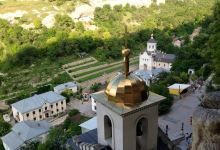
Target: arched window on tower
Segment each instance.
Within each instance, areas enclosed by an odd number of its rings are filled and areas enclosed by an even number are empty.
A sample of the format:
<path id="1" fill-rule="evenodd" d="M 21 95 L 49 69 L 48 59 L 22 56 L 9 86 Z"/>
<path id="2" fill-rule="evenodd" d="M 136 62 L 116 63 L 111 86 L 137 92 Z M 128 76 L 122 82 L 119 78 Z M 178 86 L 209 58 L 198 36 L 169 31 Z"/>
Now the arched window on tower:
<path id="1" fill-rule="evenodd" d="M 147 120 L 146 118 L 142 118 L 137 122 L 136 129 L 136 150 L 142 150 L 146 149 L 147 133 Z"/>
<path id="2" fill-rule="evenodd" d="M 107 139 L 111 140 L 112 138 L 112 122 L 109 117 L 110 116 L 105 115 L 104 118 L 104 129 L 105 139 Z"/>

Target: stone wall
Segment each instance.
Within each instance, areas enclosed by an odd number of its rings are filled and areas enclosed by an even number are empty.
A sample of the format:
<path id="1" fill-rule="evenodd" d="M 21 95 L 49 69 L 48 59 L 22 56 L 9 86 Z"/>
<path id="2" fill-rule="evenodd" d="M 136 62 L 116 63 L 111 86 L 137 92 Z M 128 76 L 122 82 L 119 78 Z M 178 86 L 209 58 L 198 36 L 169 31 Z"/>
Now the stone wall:
<path id="1" fill-rule="evenodd" d="M 201 101 L 201 102 L 200 106 L 198 106 L 193 115 L 193 135 L 192 150 L 220 150 L 220 91 L 216 92 L 208 93 Z"/>

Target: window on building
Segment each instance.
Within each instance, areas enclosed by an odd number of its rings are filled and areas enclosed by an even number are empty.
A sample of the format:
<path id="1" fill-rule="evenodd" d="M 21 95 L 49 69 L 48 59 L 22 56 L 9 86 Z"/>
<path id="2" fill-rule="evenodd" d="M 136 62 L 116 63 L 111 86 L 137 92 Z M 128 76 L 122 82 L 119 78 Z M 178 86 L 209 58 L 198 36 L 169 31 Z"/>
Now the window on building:
<path id="1" fill-rule="evenodd" d="M 51 105 L 51 108 L 53 108 L 53 105 Z"/>
<path id="2" fill-rule="evenodd" d="M 94 107 L 95 111 L 97 109 L 95 105 Z"/>
<path id="3" fill-rule="evenodd" d="M 149 45 L 149 50 L 151 47 L 151 45 Z"/>
<path id="4" fill-rule="evenodd" d="M 63 101 L 61 101 L 61 104 L 63 104 Z"/>
<path id="5" fill-rule="evenodd" d="M 53 114 L 53 111 L 51 111 L 51 114 Z"/>
<path id="6" fill-rule="evenodd" d="M 153 50 L 154 49 L 154 45 L 152 45 Z"/>
<path id="7" fill-rule="evenodd" d="M 59 109 L 57 109 L 57 112 L 59 112 Z"/>
<path id="8" fill-rule="evenodd" d="M 65 108 L 61 107 L 62 110 Z"/>
<path id="9" fill-rule="evenodd" d="M 42 115 L 39 116 L 41 120 L 42 116 Z"/>
<path id="10" fill-rule="evenodd" d="M 164 63 L 164 68 L 166 66 Z"/>
<path id="11" fill-rule="evenodd" d="M 33 114 L 35 114 L 35 111 L 33 111 Z"/>
<path id="12" fill-rule="evenodd" d="M 56 103 L 56 106 L 58 106 L 58 103 Z"/>
<path id="13" fill-rule="evenodd" d="M 39 109 L 39 112 L 41 112 L 41 109 Z"/>
<path id="14" fill-rule="evenodd" d="M 27 113 L 26 116 L 29 117 L 29 113 Z"/>
<path id="15" fill-rule="evenodd" d="M 109 117 L 110 116 L 105 115 L 104 118 L 104 131 L 105 139 L 111 139 L 112 137 L 112 123 Z"/>
<path id="16" fill-rule="evenodd" d="M 47 107 L 45 107 L 45 110 L 47 110 Z"/>
<path id="17" fill-rule="evenodd" d="M 36 120 L 36 116 L 35 118 L 32 119 Z"/>
<path id="18" fill-rule="evenodd" d="M 159 65 L 160 67 L 160 62 Z"/>

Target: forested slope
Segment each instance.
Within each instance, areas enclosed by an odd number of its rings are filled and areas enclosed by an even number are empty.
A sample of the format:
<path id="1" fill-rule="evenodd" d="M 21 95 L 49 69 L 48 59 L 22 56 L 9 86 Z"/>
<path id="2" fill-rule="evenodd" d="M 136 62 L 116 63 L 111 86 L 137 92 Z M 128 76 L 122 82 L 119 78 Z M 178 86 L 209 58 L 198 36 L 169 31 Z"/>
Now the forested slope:
<path id="1" fill-rule="evenodd" d="M 194 28 L 200 25 L 205 18 L 210 15 L 214 0 L 209 1 L 203 0 L 197 0 L 195 1 L 187 0 L 183 2 L 174 0 L 170 0 L 164 5 L 153 5 L 147 9 L 146 7 L 138 8 L 127 5 L 123 7 L 119 5 L 111 9 L 107 4 L 102 8 L 97 8 L 95 11 L 95 17 L 94 22 L 98 28 L 96 31 L 86 30 L 81 22 L 74 23 L 68 15 L 57 15 L 55 19 L 56 19 L 55 27 L 49 29 L 39 24 L 35 29 L 29 30 L 24 29 L 18 25 L 12 25 L 3 20 L 0 20 L 0 46 L 1 70 L 7 70 L 16 67 L 25 66 L 27 67 L 37 62 L 46 59 L 52 60 L 65 58 L 66 56 L 75 55 L 80 52 L 86 52 L 91 54 L 100 60 L 107 61 L 113 59 L 118 59 L 120 56 L 120 51 L 123 45 L 124 28 L 124 24 L 128 24 L 130 33 L 129 39 L 129 46 L 132 50 L 133 54 L 138 54 L 146 46 L 146 42 L 152 32 L 154 33 L 157 40 L 159 49 L 168 52 L 177 53 L 180 51 L 172 45 L 172 36 L 175 35 L 181 37 L 187 41 L 188 41 L 188 34 L 191 34 Z"/>

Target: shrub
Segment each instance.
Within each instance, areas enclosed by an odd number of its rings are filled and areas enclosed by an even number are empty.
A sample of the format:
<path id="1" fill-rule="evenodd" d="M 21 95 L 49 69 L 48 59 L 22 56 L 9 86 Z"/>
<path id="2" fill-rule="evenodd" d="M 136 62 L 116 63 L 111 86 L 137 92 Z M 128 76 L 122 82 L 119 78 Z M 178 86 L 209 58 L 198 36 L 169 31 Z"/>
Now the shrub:
<path id="1" fill-rule="evenodd" d="M 90 85 L 90 90 L 91 90 L 95 92 L 97 92 L 101 87 L 101 83 L 94 83 L 91 87 Z"/>
<path id="2" fill-rule="evenodd" d="M 37 89 L 36 95 L 37 94 L 39 94 L 47 92 L 52 90 L 52 89 L 51 85 L 45 85 L 40 87 Z"/>
<path id="3" fill-rule="evenodd" d="M 67 114 L 71 117 L 74 116 L 80 113 L 79 112 L 77 109 L 73 109 Z"/>
<path id="4" fill-rule="evenodd" d="M 2 121 L 0 121 L 0 135 L 1 137 L 5 135 L 10 132 L 11 126 L 9 123 Z"/>
<path id="5" fill-rule="evenodd" d="M 69 103 L 70 101 L 71 96 L 73 96 L 73 94 L 72 90 L 68 89 L 64 91 L 60 94 L 65 97 L 66 97 L 66 102 Z"/>

